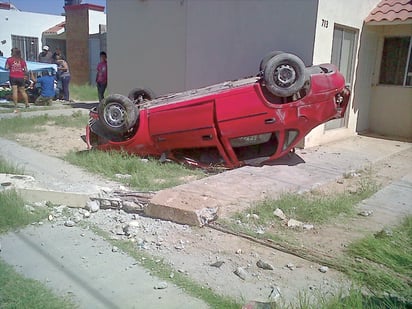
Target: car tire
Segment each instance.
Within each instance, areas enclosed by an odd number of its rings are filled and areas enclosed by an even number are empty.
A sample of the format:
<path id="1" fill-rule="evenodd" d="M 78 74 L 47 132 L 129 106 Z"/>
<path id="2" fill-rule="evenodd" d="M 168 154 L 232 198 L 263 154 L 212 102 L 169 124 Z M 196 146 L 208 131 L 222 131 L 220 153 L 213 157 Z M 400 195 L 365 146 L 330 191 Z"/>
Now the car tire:
<path id="1" fill-rule="evenodd" d="M 280 54 L 285 53 L 281 51 L 272 51 L 264 56 L 261 61 L 259 67 L 259 71 L 263 71 L 268 61 L 275 56 L 279 55 Z"/>
<path id="2" fill-rule="evenodd" d="M 122 134 L 130 130 L 136 123 L 138 119 L 139 114 L 138 109 L 134 102 L 128 98 L 122 95 L 118 94 L 112 94 L 103 100 L 98 106 L 98 111 L 99 119 L 107 130 L 116 134 Z"/>
<path id="3" fill-rule="evenodd" d="M 266 89 L 274 95 L 281 97 L 288 97 L 300 91 L 305 84 L 306 78 L 305 66 L 302 60 L 298 57 L 292 54 L 287 53 L 283 53 L 275 56 L 268 60 L 265 66 L 263 74 Z"/>
<path id="4" fill-rule="evenodd" d="M 151 100 L 155 98 L 156 97 L 154 93 L 151 89 L 136 88 L 134 89 L 133 89 L 129 92 L 128 97 L 131 100 L 136 104 L 142 103 L 142 102 Z"/>

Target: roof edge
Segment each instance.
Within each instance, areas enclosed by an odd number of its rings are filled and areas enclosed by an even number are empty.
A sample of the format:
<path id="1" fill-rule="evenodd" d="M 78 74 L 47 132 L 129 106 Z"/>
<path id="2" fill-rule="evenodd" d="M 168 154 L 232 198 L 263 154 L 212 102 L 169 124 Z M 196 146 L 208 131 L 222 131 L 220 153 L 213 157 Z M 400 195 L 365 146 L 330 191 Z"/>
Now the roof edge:
<path id="1" fill-rule="evenodd" d="M 104 12 L 105 7 L 100 5 L 92 4 L 85 3 L 85 4 L 72 5 L 64 6 L 65 11 L 71 11 L 85 9 L 102 12 Z"/>

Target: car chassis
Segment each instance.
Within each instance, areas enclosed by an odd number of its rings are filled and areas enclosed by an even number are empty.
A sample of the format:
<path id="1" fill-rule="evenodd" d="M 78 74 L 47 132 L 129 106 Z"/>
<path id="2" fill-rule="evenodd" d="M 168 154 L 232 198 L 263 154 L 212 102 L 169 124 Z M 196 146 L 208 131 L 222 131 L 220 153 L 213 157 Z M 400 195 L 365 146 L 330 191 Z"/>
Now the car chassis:
<path id="1" fill-rule="evenodd" d="M 173 160 L 204 168 L 219 165 L 228 168 L 234 168 L 249 164 L 263 164 L 283 156 L 294 150 L 297 143 L 315 127 L 330 120 L 344 117 L 350 95 L 343 76 L 333 64 L 327 64 L 305 67 L 300 59 L 294 55 L 280 52 L 273 52 L 262 60 L 259 76 L 221 83 L 207 87 L 163 96 L 154 99 L 150 90 L 140 89 L 133 89 L 128 97 L 116 94 L 109 96 L 91 111 L 84 139 L 88 147 L 103 150 L 120 150 L 141 156 L 154 156 Z"/>

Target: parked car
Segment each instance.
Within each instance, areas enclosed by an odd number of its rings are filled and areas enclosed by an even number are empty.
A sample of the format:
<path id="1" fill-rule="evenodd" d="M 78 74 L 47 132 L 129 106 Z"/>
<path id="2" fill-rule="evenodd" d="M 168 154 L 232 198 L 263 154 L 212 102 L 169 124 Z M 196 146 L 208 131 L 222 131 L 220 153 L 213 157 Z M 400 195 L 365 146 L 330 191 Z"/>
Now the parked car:
<path id="1" fill-rule="evenodd" d="M 163 96 L 156 99 L 151 91 L 143 89 L 134 89 L 126 96 L 115 94 L 109 96 L 90 112 L 90 118 L 84 139 L 89 148 L 95 148 L 103 150 L 121 150 L 141 156 L 157 156 L 205 167 L 218 164 L 233 168 L 258 161 L 264 163 L 286 155 L 293 149 L 299 141 L 315 127 L 329 120 L 343 117 L 348 104 L 350 93 L 346 87 L 344 77 L 333 64 L 324 64 L 306 67 L 300 58 L 292 54 L 280 52 L 273 52 L 262 59 L 259 74 L 255 77 L 220 83 L 212 86 Z"/>

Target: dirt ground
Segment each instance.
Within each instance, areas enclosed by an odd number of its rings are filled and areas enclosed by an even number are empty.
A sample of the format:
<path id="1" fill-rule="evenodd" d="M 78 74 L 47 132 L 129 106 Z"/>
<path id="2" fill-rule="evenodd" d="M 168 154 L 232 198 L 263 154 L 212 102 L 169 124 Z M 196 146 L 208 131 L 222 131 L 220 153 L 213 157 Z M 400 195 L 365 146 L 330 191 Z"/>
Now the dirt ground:
<path id="1" fill-rule="evenodd" d="M 201 284 L 218 292 L 242 300 L 257 300 L 264 301 L 282 299 L 287 302 L 294 298 L 302 290 L 311 293 L 318 291 L 334 291 L 347 284 L 344 276 L 331 268 L 327 273 L 318 272 L 321 265 L 310 260 L 300 258 L 239 237 L 208 228 L 193 228 L 113 210 L 102 210 L 92 215 L 89 220 L 110 232 L 114 238 L 128 239 L 136 243 L 140 250 L 144 250 L 172 265 L 177 271 L 186 273 Z M 369 217 L 358 216 L 351 219 L 338 220 L 333 223 L 315 227 L 309 231 L 289 231 L 282 222 L 274 220 L 273 229 L 291 239 L 295 243 L 308 251 L 315 249 L 317 253 L 333 256 L 341 254 L 348 243 L 368 232 L 379 230 L 387 224 L 399 222 L 401 216 L 390 217 L 385 211 L 374 210 L 373 216 Z M 19 134 L 16 139 L 20 143 L 51 156 L 61 157 L 68 152 L 85 150 L 86 146 L 79 136 L 85 133 L 83 129 L 64 128 L 53 126 L 44 126 L 45 132 L 29 134 Z M 370 174 L 382 188 L 412 171 L 412 150 L 407 150 L 389 159 L 371 166 Z M 359 183 L 359 176 L 353 175 L 330 183 L 317 189 L 327 192 L 337 192 L 347 190 L 354 190 Z M 265 270 L 256 266 L 259 259 L 273 265 L 273 270 Z M 131 222 L 135 222 L 136 231 L 128 236 L 122 232 Z M 233 273 L 240 267 L 246 272 L 246 279 L 241 279 Z M 209 266 L 216 261 L 225 262 L 220 268 Z M 358 211 L 362 210 L 361 204 Z"/>
<path id="2" fill-rule="evenodd" d="M 87 146 L 80 136 L 85 134 L 85 129 L 69 128 L 60 127 L 53 125 L 45 125 L 41 127 L 44 131 L 33 133 L 24 133 L 16 135 L 16 141 L 23 145 L 37 150 L 48 155 L 58 157 L 62 157 L 70 151 L 77 151 L 86 150 Z"/>

